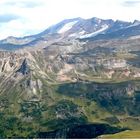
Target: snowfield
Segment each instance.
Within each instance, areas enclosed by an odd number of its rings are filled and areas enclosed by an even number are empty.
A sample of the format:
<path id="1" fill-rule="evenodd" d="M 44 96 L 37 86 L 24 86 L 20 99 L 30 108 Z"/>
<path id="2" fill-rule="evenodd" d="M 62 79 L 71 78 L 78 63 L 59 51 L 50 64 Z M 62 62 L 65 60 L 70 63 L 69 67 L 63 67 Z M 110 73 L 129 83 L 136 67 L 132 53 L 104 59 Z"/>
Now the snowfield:
<path id="1" fill-rule="evenodd" d="M 78 21 L 74 21 L 72 22 L 67 23 L 57 32 L 60 34 L 65 32 L 71 29 Z"/>
<path id="2" fill-rule="evenodd" d="M 74 33 L 68 36 L 71 37 L 77 37 L 77 38 L 87 32 L 83 31 L 85 30 L 82 31 L 78 33 Z"/>
<path id="3" fill-rule="evenodd" d="M 80 37 L 80 39 L 92 37 L 106 30 L 107 28 L 108 30 L 108 24 L 107 26 L 106 24 L 102 26 L 102 28 L 92 33 L 83 35 Z"/>

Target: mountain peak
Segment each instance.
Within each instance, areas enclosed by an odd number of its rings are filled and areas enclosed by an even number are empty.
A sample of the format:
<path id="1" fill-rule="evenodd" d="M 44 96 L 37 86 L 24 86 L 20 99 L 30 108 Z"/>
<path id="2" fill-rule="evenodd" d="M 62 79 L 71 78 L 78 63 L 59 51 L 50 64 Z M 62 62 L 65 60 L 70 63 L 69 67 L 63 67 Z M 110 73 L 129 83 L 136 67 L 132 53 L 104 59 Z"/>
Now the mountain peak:
<path id="1" fill-rule="evenodd" d="M 140 21 L 138 20 L 134 20 L 133 24 L 140 24 Z"/>

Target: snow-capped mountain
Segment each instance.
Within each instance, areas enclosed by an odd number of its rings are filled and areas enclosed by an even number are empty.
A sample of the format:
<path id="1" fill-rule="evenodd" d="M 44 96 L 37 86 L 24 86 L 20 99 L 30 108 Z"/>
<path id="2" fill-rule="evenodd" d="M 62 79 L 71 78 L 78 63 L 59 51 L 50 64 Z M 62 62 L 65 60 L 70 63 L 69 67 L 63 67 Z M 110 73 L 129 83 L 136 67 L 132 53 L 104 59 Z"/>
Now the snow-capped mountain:
<path id="1" fill-rule="evenodd" d="M 125 38 L 135 36 L 139 36 L 140 34 L 140 21 L 136 20 L 133 22 L 128 22 L 117 20 L 115 21 L 111 19 L 108 19 L 106 20 L 94 17 L 95 18 L 85 19 L 79 18 L 67 19 L 60 22 L 48 28 L 44 31 L 38 34 L 30 36 L 26 36 L 22 38 L 9 37 L 5 39 L 0 41 L 0 47 L 1 49 L 10 48 L 11 50 L 11 45 L 12 43 L 12 48 L 21 48 L 28 46 L 32 46 L 36 45 L 40 46 L 40 44 L 44 46 L 49 42 L 52 43 L 57 41 L 68 40 L 78 39 L 83 40 L 99 40 L 106 39 L 121 38 Z"/>
<path id="2" fill-rule="evenodd" d="M 62 37 L 65 38 L 84 38 L 84 36 L 86 37 L 90 37 L 94 35 L 96 35 L 106 30 L 112 26 L 113 22 L 113 20 L 104 20 L 97 18 L 86 19 L 78 18 L 74 18 L 76 19 L 71 19 L 65 20 L 53 26 L 52 26 L 43 32 L 42 35 L 46 35 L 46 33 L 49 34 L 56 34 L 64 36 Z"/>
<path id="3" fill-rule="evenodd" d="M 115 21 L 111 19 L 104 20 L 99 18 L 93 17 L 94 18 L 86 19 L 79 18 L 69 19 L 63 20 L 63 21 L 50 27 L 43 32 L 37 35 L 37 36 L 45 38 L 49 37 L 49 39 L 53 38 L 62 39 L 82 39 L 91 38 L 100 39 L 100 35 L 102 40 L 104 37 L 101 37 L 103 36 L 108 36 L 113 34 L 114 37 L 127 37 L 135 35 L 139 35 L 139 29 L 140 21 L 136 20 L 133 22 L 129 22 L 117 20 Z M 133 33 L 128 31 L 130 30 L 128 29 L 133 30 Z M 125 32 L 125 34 L 122 33 Z M 106 38 L 108 38 L 109 37 L 105 37 Z M 127 34 L 128 32 L 128 36 Z"/>

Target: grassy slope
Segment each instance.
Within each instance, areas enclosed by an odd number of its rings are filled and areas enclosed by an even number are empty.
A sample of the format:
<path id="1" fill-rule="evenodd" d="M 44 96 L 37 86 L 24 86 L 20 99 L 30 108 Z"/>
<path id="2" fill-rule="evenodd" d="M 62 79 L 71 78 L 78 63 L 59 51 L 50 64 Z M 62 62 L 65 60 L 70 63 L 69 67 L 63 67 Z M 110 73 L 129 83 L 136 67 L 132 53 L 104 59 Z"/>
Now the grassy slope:
<path id="1" fill-rule="evenodd" d="M 136 138 L 140 138 L 140 131 L 125 131 L 123 132 L 118 133 L 114 134 L 108 135 L 103 135 L 99 138 L 108 139 L 121 139 L 132 138 L 130 139 L 134 138 L 132 139 Z"/>
<path id="2" fill-rule="evenodd" d="M 78 85 L 68 87 L 73 91 L 72 92 L 68 92 L 69 93 L 74 96 L 70 96 L 67 94 L 64 94 L 58 90 L 60 87 L 60 86 L 64 85 L 63 90 L 67 93 L 66 91 L 69 89 L 67 87 L 66 89 L 66 84 L 49 85 L 46 81 L 43 80 L 39 77 L 36 78 L 39 79 L 43 82 L 43 84 L 42 93 L 40 93 L 42 97 L 41 98 L 39 102 L 41 107 L 43 106 L 48 109 L 52 107 L 51 106 L 56 104 L 56 106 L 58 102 L 62 100 L 66 100 L 71 101 L 75 104 L 79 106 L 81 110 L 87 118 L 89 123 L 99 122 L 108 123 L 104 121 L 104 119 L 109 117 L 113 117 L 114 115 L 109 112 L 109 111 L 102 107 L 97 104 L 97 102 L 89 99 L 84 96 L 81 96 L 85 94 L 85 91 L 91 92 L 93 88 L 89 89 L 90 87 L 91 86 L 87 86 L 84 82 L 84 84 L 79 84 L 78 88 L 73 88 Z M 15 111 L 14 110 L 16 107 L 16 111 L 12 113 L 19 117 L 19 114 L 21 115 L 21 108 L 22 106 L 26 107 L 27 105 L 27 109 L 26 110 L 24 109 L 22 113 L 23 116 L 20 116 L 20 118 L 24 119 L 23 118 L 24 114 L 28 112 L 32 115 L 34 116 L 32 121 L 34 125 L 39 125 L 40 130 L 42 130 L 46 131 L 50 128 L 45 125 L 45 127 L 41 125 L 43 124 L 47 124 L 46 116 L 47 117 L 50 119 L 51 122 L 51 116 L 49 116 L 47 111 L 45 110 L 41 111 L 40 115 L 36 113 L 36 105 L 38 107 L 38 102 L 36 103 L 32 103 L 32 106 L 33 107 L 28 107 L 28 104 L 31 104 L 30 102 L 28 102 L 22 101 L 22 104 L 19 104 L 18 101 L 27 98 L 28 92 L 27 94 L 25 90 L 22 94 L 22 91 L 19 85 L 18 85 L 14 87 L 11 86 L 11 88 L 7 94 L 6 92 L 6 98 L 10 100 L 8 101 L 13 103 L 13 105 L 10 105 L 9 103 L 9 110 Z M 134 121 L 127 120 L 129 121 L 121 122 L 118 124 L 112 124 L 116 126 L 128 127 L 132 129 L 138 130 L 139 126 L 140 123 L 137 123 L 137 120 L 132 120 Z M 124 85 L 120 84 L 122 83 L 116 83 L 119 84 L 119 87 Z M 76 94 L 79 94 L 79 90 L 80 91 L 80 95 L 76 96 Z M 37 109 L 37 113 L 39 111 L 40 113 L 40 109 L 39 109 Z M 57 122 L 56 125 L 57 125 L 61 122 Z M 68 83 L 68 85 L 73 85 L 69 83 Z M 55 117 L 55 113 L 53 116 Z M 25 80 L 24 78 L 23 82 Z M 124 118 L 126 117 L 124 116 L 123 116 Z"/>

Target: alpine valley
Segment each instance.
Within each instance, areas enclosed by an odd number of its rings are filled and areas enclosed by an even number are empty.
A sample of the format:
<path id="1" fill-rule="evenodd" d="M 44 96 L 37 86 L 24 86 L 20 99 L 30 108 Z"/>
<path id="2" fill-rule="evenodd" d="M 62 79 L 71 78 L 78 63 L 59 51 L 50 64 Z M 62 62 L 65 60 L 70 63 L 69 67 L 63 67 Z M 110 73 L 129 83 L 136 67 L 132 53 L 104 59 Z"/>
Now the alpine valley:
<path id="1" fill-rule="evenodd" d="M 35 35 L 18 38 L 12 36 L 0 41 L 0 138 L 140 138 L 140 21 L 128 22 L 117 20 L 115 21 L 111 19 L 105 20 L 93 17 L 95 18 L 85 19 L 80 18 L 68 19 L 50 27 L 44 31 Z"/>

